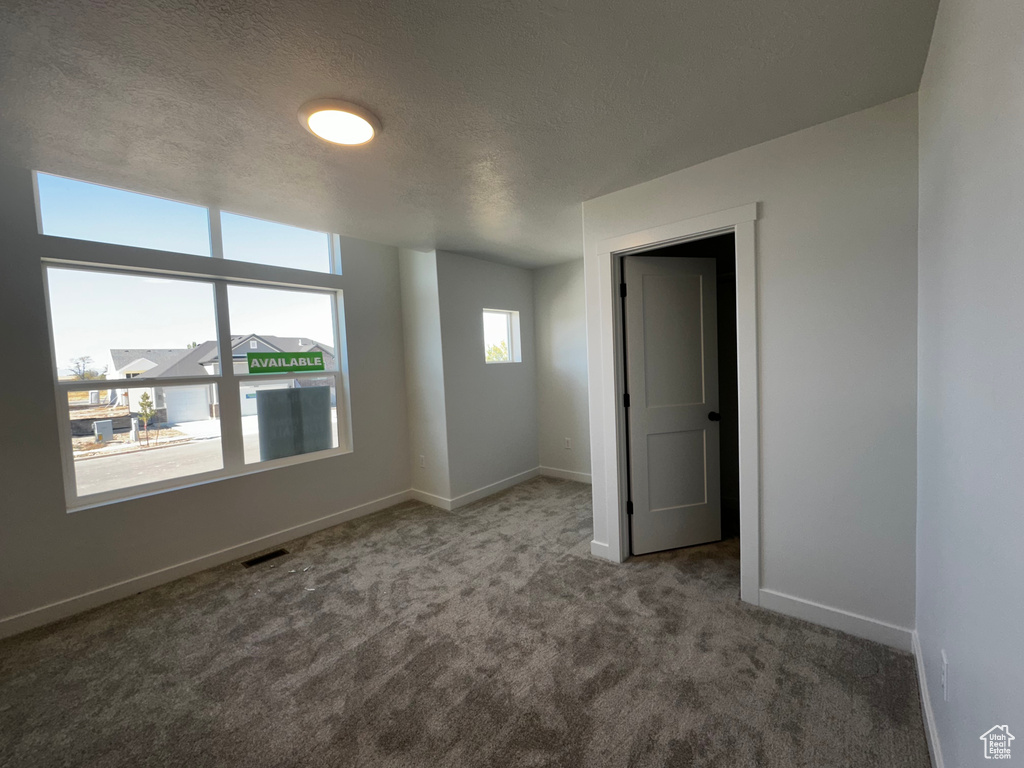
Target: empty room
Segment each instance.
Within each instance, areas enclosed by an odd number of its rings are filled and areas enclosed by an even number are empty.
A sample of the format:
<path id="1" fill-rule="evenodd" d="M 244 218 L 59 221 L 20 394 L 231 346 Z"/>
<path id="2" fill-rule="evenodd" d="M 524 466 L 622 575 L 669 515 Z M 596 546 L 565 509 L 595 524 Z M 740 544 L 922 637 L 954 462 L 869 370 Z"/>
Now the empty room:
<path id="1" fill-rule="evenodd" d="M 0 318 L 8 367 L 0 388 L 0 767 L 422 766 L 963 768 L 1024 759 L 1024 557 L 1024 301 L 1024 4 L 1013 0 L 806 0 L 526 2 L 4 2 L 0 6 Z"/>

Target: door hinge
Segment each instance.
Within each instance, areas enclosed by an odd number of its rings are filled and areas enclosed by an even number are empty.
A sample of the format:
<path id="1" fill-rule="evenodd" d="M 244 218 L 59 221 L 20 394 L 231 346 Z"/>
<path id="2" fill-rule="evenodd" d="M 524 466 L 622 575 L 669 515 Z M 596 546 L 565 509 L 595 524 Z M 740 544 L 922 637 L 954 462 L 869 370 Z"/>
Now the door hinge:
<path id="1" fill-rule="evenodd" d="M 630 396 L 628 393 L 624 393 L 623 398 L 623 407 L 625 408 L 629 408 L 630 406 Z"/>
<path id="2" fill-rule="evenodd" d="M 627 501 L 626 508 L 627 515 L 632 516 L 633 514 L 633 502 L 631 501 Z"/>
<path id="3" fill-rule="evenodd" d="M 622 282 L 621 284 L 620 282 L 620 297 L 626 297 L 627 293 L 627 290 L 626 283 Z"/>

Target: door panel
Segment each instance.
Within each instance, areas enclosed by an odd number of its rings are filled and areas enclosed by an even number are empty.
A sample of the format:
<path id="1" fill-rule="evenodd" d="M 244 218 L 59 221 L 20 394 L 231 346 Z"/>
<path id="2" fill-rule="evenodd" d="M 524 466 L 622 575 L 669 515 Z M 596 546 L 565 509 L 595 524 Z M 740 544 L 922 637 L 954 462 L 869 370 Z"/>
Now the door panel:
<path id="1" fill-rule="evenodd" d="M 648 482 L 650 490 L 649 503 L 652 511 L 667 509 L 679 506 L 689 506 L 707 503 L 705 443 L 704 430 L 689 430 L 678 432 L 648 435 Z"/>
<path id="2" fill-rule="evenodd" d="M 631 552 L 639 554 L 714 541 L 721 538 L 719 422 L 709 420 L 709 413 L 718 410 L 716 280 L 715 259 L 638 256 L 624 258 L 627 389 L 631 399 L 628 416 L 630 446 Z"/>
<path id="3" fill-rule="evenodd" d="M 701 275 L 664 276 L 646 274 L 643 279 L 644 313 L 643 317 L 645 346 L 644 357 L 647 406 L 653 407 L 700 403 L 704 401 L 702 367 L 689 364 L 701 357 Z"/>

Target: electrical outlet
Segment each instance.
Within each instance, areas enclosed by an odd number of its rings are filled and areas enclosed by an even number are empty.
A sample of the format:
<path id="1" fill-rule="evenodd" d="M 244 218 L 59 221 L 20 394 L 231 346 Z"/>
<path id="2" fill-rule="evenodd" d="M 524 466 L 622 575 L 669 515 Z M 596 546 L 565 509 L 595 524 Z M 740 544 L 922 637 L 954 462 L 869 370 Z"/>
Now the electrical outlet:
<path id="1" fill-rule="evenodd" d="M 425 467 L 425 457 L 424 455 L 420 455 L 419 460 L 420 458 L 420 466 L 421 468 Z"/>
<path id="2" fill-rule="evenodd" d="M 942 648 L 941 653 L 942 664 L 941 671 L 941 685 L 944 701 L 949 701 L 949 678 L 948 661 L 946 653 Z"/>
<path id="3" fill-rule="evenodd" d="M 567 450 L 572 450 L 572 443 L 571 438 L 567 437 L 565 438 L 564 439 L 564 448 Z"/>

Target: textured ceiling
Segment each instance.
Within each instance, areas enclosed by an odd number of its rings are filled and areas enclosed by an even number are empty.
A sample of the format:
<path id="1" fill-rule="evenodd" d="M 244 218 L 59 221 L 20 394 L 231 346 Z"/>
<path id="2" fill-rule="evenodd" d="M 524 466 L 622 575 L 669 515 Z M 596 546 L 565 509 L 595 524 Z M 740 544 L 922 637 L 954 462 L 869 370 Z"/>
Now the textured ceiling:
<path id="1" fill-rule="evenodd" d="M 281 0 L 173 2 L 5 1 L 0 4 L 0 162 L 88 179 L 401 246 L 445 248 L 530 267 L 581 256 L 581 201 L 918 90 L 938 0 L 435 0 Z M 334 96 L 362 103 L 380 115 L 385 131 L 368 146 L 349 150 L 321 143 L 300 127 L 295 112 L 309 98 Z"/>

